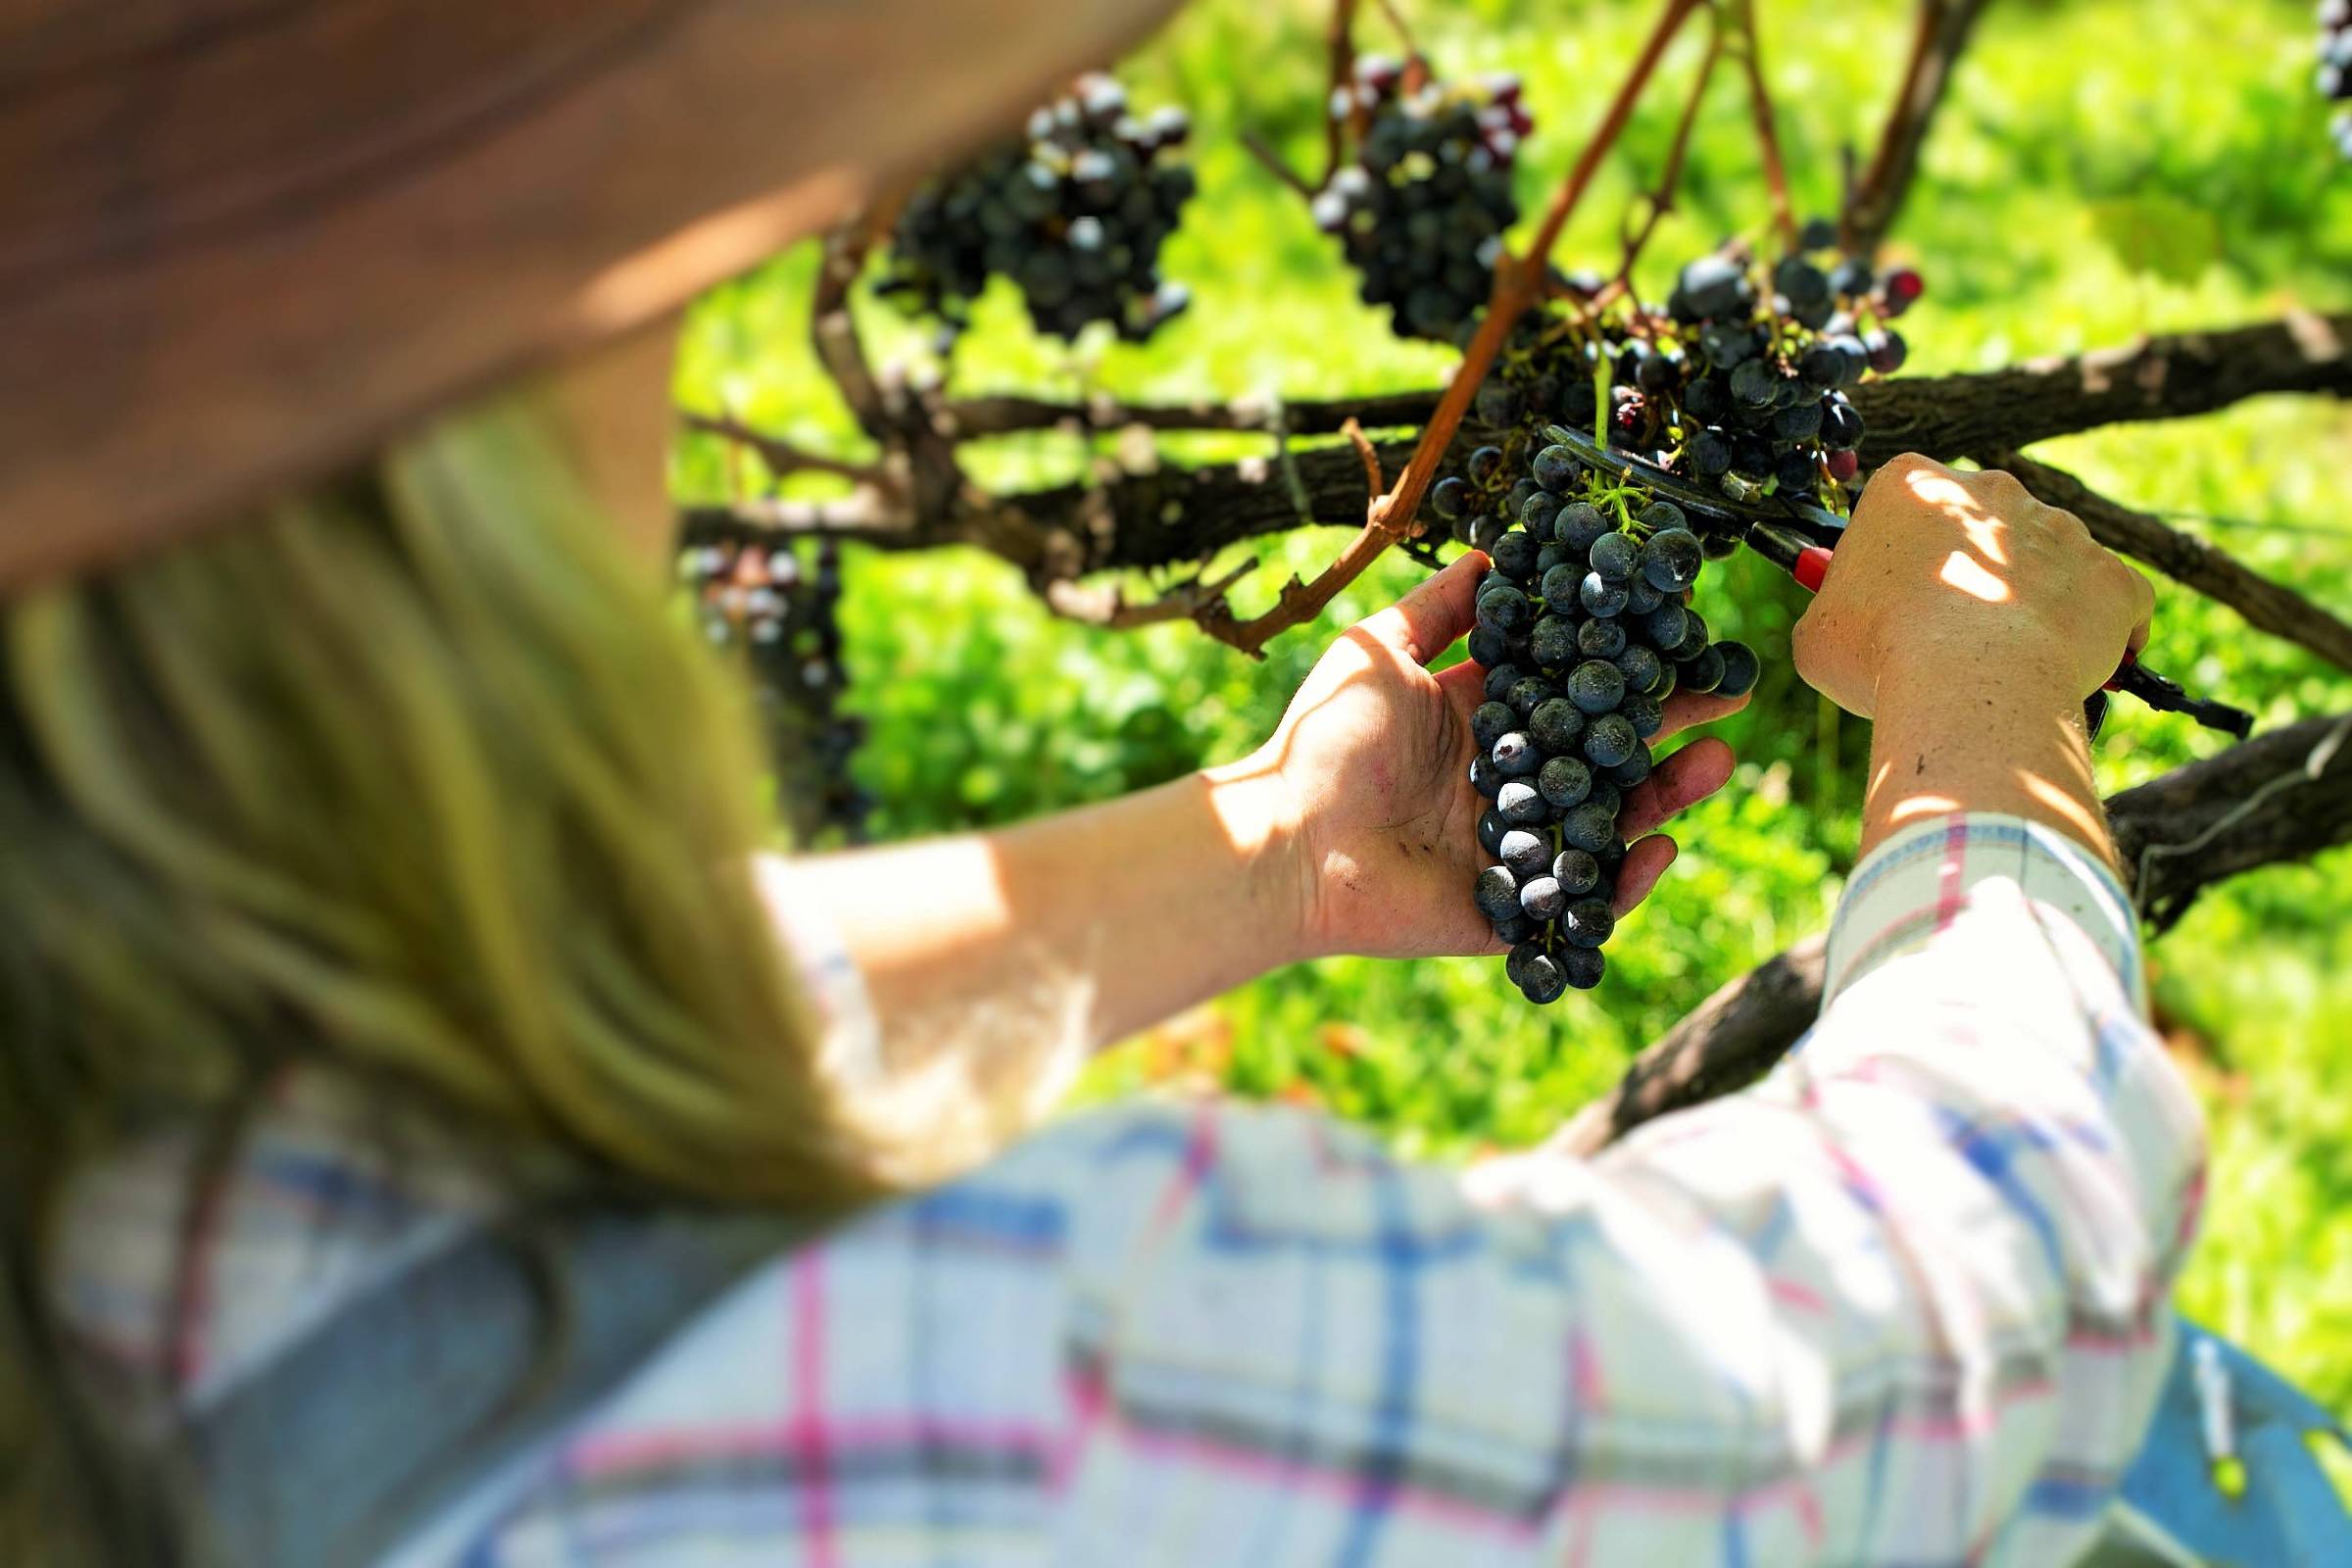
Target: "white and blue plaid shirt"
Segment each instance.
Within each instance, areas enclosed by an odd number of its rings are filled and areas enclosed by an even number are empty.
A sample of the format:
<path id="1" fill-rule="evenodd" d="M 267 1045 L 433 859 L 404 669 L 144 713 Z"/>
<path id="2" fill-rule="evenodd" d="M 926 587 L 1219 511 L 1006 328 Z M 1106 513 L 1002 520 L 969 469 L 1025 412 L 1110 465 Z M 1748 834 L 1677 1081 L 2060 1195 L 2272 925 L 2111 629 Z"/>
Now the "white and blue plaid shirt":
<path id="1" fill-rule="evenodd" d="M 1230 1103 L 1148 1103 L 1060 1121 L 962 1181 L 892 1204 L 743 1277 L 605 1396 L 441 1510 L 392 1560 L 498 1565 L 1185 1565 L 2064 1563 L 2085 1544 L 2138 1445 L 2168 1361 L 2166 1298 L 2196 1223 L 2203 1168 L 2199 1115 L 2146 1024 L 2135 919 L 2110 873 L 2066 838 L 2013 819 L 1972 814 L 1906 830 L 1857 868 L 1832 930 L 1826 1010 L 1802 1047 L 1759 1085 L 1643 1127 L 1591 1162 L 1539 1152 L 1461 1171 L 1412 1164 L 1324 1115 Z M 454 1175 L 440 1192 L 369 1154 L 350 1113 L 299 1092 L 257 1134 L 194 1258 L 173 1246 L 187 1150 L 164 1140 L 86 1180 L 74 1206 L 66 1302 L 86 1343 L 135 1376 L 168 1373 L 188 1404 L 232 1389 L 434 1228 L 476 1224 L 492 1198 Z M 164 1330 L 167 1298 L 197 1305 L 182 1333 Z M 398 1181 L 398 1222 L 368 1194 Z"/>

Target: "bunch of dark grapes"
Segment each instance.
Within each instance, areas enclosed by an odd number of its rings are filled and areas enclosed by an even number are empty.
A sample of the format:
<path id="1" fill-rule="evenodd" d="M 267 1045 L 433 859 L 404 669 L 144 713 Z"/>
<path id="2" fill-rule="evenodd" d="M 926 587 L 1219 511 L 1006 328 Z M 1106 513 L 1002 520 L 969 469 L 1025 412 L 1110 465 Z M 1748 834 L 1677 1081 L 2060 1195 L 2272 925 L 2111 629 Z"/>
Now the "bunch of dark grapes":
<path id="1" fill-rule="evenodd" d="M 919 314 L 938 318 L 949 340 L 968 322 L 969 307 L 995 273 L 1016 281 L 1037 330 L 1072 340 L 1091 322 L 1107 320 L 1124 340 L 1141 341 L 1188 306 L 1189 289 L 1157 277 L 1158 253 L 1196 188 L 1193 170 L 1165 155 L 1188 139 L 1190 124 L 1184 111 L 1168 107 L 1144 118 L 1131 114 L 1124 88 L 1109 75 L 1089 74 L 1059 99 L 1032 113 L 1022 139 L 916 191 L 899 216 L 884 275 L 876 288 Z"/>
<path id="2" fill-rule="evenodd" d="M 837 613 L 842 588 L 839 543 L 828 538 L 815 544 L 811 560 L 787 543 L 736 542 L 691 547 L 680 562 L 709 638 L 721 649 L 739 649 L 746 661 L 775 771 L 779 804 L 801 843 L 862 839 L 871 803 L 851 778 L 850 761 L 863 735 L 862 721 L 839 708 L 848 684 Z"/>
<path id="3" fill-rule="evenodd" d="M 2352 102 L 2352 0 L 2321 0 L 2317 18 L 2320 28 L 2318 85 L 2323 96 L 2335 103 Z M 2331 122 L 2331 133 L 2340 154 L 2352 159 L 2352 107 L 2337 111 Z"/>
<path id="4" fill-rule="evenodd" d="M 1662 305 L 1618 304 L 1579 322 L 1536 313 L 1523 323 L 1479 393 L 1474 416 L 1511 446 L 1551 419 L 1591 431 L 1599 424 L 1595 403 L 1605 383 L 1608 442 L 1740 499 L 1772 494 L 1842 508 L 1842 489 L 1857 480 L 1863 422 L 1848 394 L 1868 373 L 1891 374 L 1906 362 L 1907 344 L 1891 323 L 1919 298 L 1925 287 L 1916 270 L 1898 267 L 1877 274 L 1861 261 L 1822 256 L 1835 241 L 1835 228 L 1820 220 L 1805 226 L 1799 249 L 1769 270 L 1742 255 L 1714 254 L 1690 262 Z M 1479 544 L 1482 511 L 1473 507 L 1455 529 L 1462 542 Z M 1597 293 L 1598 279 L 1567 279 L 1575 292 Z M 1508 517 L 1484 523 L 1490 535 Z"/>
<path id="5" fill-rule="evenodd" d="M 1477 825 L 1481 846 L 1494 859 L 1476 878 L 1473 901 L 1510 950 L 1505 971 L 1531 1003 L 1551 1003 L 1570 988 L 1591 989 L 1602 978 L 1616 881 L 1628 850 L 1620 823 L 1624 796 L 1648 777 L 1666 698 L 1679 689 L 1738 696 L 1751 689 L 1759 673 L 1758 658 L 1744 643 L 1715 640 L 1688 601 L 1702 568 L 1705 550 L 1679 508 L 1584 472 L 1569 448 L 1554 443 L 1538 450 L 1523 469 L 1508 468 L 1501 448 L 1481 448 L 1469 461 L 1485 483 L 1504 482 L 1511 518 L 1490 548 L 1494 567 L 1479 593 L 1468 652 L 1486 669 L 1485 700 L 1470 718 L 1477 750 L 1470 782 L 1489 803 Z M 1457 475 L 1440 483 L 1439 511 L 1458 511 L 1471 497 L 1470 483 Z"/>
<path id="6" fill-rule="evenodd" d="M 1518 145 L 1532 127 L 1516 77 L 1496 76 L 1467 87 L 1424 81 L 1407 87 L 1405 69 L 1391 58 L 1365 57 L 1356 63 L 1354 84 L 1336 93 L 1330 112 L 1345 119 L 1366 111 L 1370 120 L 1352 162 L 1342 166 L 1312 203 L 1317 225 L 1342 239 L 1367 304 L 1389 306 L 1398 334 L 1446 341 L 1459 339 L 1489 296 L 1502 233 L 1518 217 L 1512 178 Z"/>

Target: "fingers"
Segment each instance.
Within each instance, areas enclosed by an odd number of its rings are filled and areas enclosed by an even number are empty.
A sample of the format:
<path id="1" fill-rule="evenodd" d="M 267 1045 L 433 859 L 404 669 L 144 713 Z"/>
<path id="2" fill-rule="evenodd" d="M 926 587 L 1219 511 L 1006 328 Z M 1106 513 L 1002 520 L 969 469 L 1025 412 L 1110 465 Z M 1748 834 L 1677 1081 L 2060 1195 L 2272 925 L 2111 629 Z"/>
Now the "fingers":
<path id="1" fill-rule="evenodd" d="M 1611 905 L 1613 914 L 1621 918 L 1628 914 L 1648 895 L 1679 854 L 1679 847 L 1673 839 L 1662 834 L 1651 834 L 1632 844 L 1619 869 Z"/>
<path id="2" fill-rule="evenodd" d="M 1396 603 L 1364 619 L 1356 628 L 1424 664 L 1469 631 L 1475 620 L 1477 589 L 1490 564 L 1485 554 L 1470 550 L 1417 586 Z"/>
<path id="3" fill-rule="evenodd" d="M 1694 741 L 1660 763 L 1647 779 L 1623 794 L 1619 830 L 1630 841 L 1649 832 L 1678 812 L 1721 788 L 1730 778 L 1735 760 L 1730 747 L 1719 738 L 1709 737 Z"/>
<path id="4" fill-rule="evenodd" d="M 1679 691 L 1668 698 L 1663 707 L 1663 722 L 1651 741 L 1653 748 L 1660 742 L 1688 728 L 1721 719 L 1739 711 L 1746 706 L 1749 699 L 1747 695 L 1732 698 Z"/>
<path id="5" fill-rule="evenodd" d="M 1485 668 L 1473 662 L 1466 661 L 1440 672 L 1434 677 L 1438 686 L 1458 718 L 1466 724 L 1473 710 L 1485 701 Z"/>

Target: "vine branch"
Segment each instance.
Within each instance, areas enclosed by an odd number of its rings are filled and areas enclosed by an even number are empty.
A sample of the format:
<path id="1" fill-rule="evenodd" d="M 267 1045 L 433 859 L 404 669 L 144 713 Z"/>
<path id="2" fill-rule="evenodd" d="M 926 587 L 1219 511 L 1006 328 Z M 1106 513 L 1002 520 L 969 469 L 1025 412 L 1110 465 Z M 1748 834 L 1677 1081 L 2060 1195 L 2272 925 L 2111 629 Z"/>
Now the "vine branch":
<path id="1" fill-rule="evenodd" d="M 1735 23 L 1740 36 L 1740 56 L 1747 78 L 1748 97 L 1776 227 L 1786 250 L 1794 251 L 1798 237 L 1786 170 L 1777 133 L 1776 116 L 1761 58 L 1760 32 L 1755 19 L 1754 0 L 1736 0 Z"/>
<path id="2" fill-rule="evenodd" d="M 1858 179 L 1850 182 L 1840 217 L 1840 243 L 1848 253 L 1868 259 L 1874 256 L 1893 223 L 1916 173 L 1921 151 L 1961 54 L 1987 0 L 1921 0 L 1911 53 L 1870 164 Z"/>
<path id="3" fill-rule="evenodd" d="M 2134 876 L 2133 900 L 2161 930 L 2171 924 L 2204 887 L 2261 866 L 2301 861 L 2352 840 L 2352 713 L 2310 719 L 2249 740 L 2109 798 L 2105 807 L 2124 866 Z M 1811 1025 L 1820 1009 L 1824 980 L 1824 942 L 1815 936 L 1726 985 L 1639 1055 L 1613 1092 L 1582 1109 L 1546 1146 L 1588 1156 L 1646 1121 L 1737 1089 L 1770 1069 Z"/>
<path id="4" fill-rule="evenodd" d="M 2155 515 L 2120 505 L 2095 491 L 2070 473 L 2016 453 L 1996 453 L 1982 459 L 1986 466 L 2007 469 L 2041 502 L 2078 514 L 2101 544 L 2138 560 L 2203 595 L 2232 608 L 2252 626 L 2304 647 L 2343 668 L 2352 669 L 2352 625 L 2290 588 L 2256 573 L 2224 551 L 2174 528 Z"/>

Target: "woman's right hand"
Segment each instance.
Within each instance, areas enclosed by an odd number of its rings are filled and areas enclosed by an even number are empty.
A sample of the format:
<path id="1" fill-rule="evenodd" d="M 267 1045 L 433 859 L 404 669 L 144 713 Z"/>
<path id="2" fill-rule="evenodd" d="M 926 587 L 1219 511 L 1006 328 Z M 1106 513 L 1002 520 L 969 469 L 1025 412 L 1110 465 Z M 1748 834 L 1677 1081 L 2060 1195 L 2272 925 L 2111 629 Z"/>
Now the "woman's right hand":
<path id="1" fill-rule="evenodd" d="M 1987 678 L 2047 697 L 2060 707 L 2076 706 L 2112 676 L 2126 650 L 2144 645 L 2154 605 L 2148 581 L 2093 540 L 2079 517 L 2036 501 L 2014 476 L 1999 470 L 1962 472 L 1916 455 L 1904 455 L 1881 467 L 1863 494 L 1819 594 L 1794 629 L 1793 655 L 1800 675 L 1850 712 L 1873 717 L 1888 675 L 1944 669 L 1955 690 Z"/>

